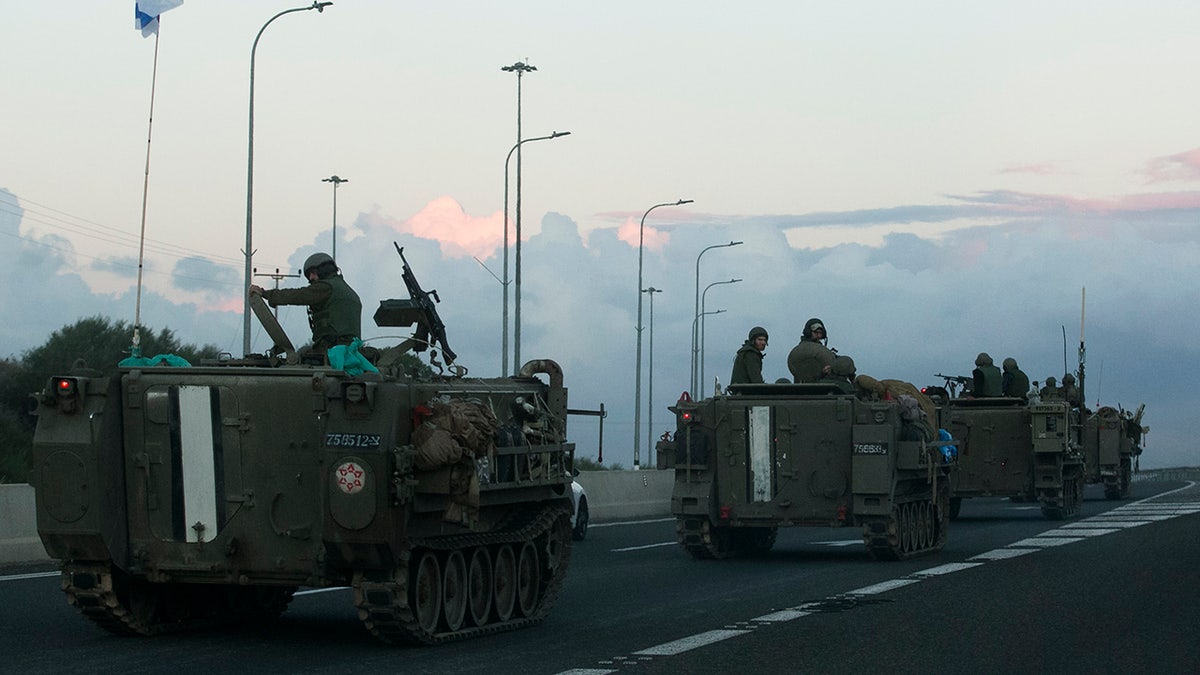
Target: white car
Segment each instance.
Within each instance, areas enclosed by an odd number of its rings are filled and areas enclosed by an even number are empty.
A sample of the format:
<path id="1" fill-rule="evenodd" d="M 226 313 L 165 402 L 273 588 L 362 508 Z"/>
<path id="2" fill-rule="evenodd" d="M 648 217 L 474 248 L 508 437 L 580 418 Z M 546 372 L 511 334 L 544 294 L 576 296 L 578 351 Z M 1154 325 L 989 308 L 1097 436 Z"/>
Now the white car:
<path id="1" fill-rule="evenodd" d="M 587 533 L 589 517 L 588 503 L 584 487 L 574 480 L 572 486 L 573 511 L 572 518 L 572 538 L 577 541 L 585 539 Z"/>

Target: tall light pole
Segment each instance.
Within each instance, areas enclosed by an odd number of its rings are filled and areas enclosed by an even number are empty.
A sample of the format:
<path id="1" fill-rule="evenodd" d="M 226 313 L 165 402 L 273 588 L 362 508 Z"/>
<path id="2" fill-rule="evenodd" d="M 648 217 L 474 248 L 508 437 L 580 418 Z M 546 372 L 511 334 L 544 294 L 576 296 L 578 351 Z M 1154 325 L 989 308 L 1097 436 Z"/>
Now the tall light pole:
<path id="1" fill-rule="evenodd" d="M 653 440 L 654 433 L 653 420 L 654 401 L 653 396 L 653 349 L 654 323 L 653 302 L 655 293 L 663 293 L 662 289 L 647 287 L 643 292 L 649 295 L 649 352 L 648 375 L 648 412 L 647 455 L 651 465 L 655 465 L 653 451 L 655 446 Z"/>
<path id="2" fill-rule="evenodd" d="M 705 388 L 704 377 L 704 339 L 705 333 L 703 316 L 705 315 L 704 306 L 705 308 L 706 295 L 709 289 L 716 285 L 737 283 L 743 280 L 734 278 L 726 281 L 720 281 L 711 283 L 706 287 L 701 295 L 700 327 L 699 329 L 700 345 L 699 368 L 699 388 L 700 400 L 704 397 Z"/>
<path id="3" fill-rule="evenodd" d="M 332 6 L 332 2 L 314 2 L 311 6 L 288 9 L 277 13 L 264 24 L 256 36 L 252 46 L 250 66 L 249 117 L 247 176 L 246 237 L 244 253 L 245 257 L 245 275 L 243 325 L 244 341 L 243 339 L 244 354 L 249 354 L 251 349 L 250 326 L 250 309 L 248 288 L 251 284 L 253 271 L 252 266 L 253 247 L 252 242 L 252 209 L 254 108 L 254 81 L 256 49 L 260 38 L 267 27 L 274 21 L 285 14 L 315 9 L 322 14 L 325 7 Z"/>
<path id="4" fill-rule="evenodd" d="M 521 310 L 521 210 L 521 169 L 522 165 L 521 156 L 522 135 L 521 130 L 521 84 L 524 73 L 537 71 L 537 68 L 524 62 L 519 61 L 509 66 L 505 66 L 500 69 L 505 72 L 515 72 L 517 76 L 517 137 L 515 146 L 517 150 L 516 187 L 515 275 L 515 283 L 514 298 L 515 305 L 514 332 L 514 372 L 521 367 L 520 356 Z"/>
<path id="5" fill-rule="evenodd" d="M 549 135 L 519 140 L 509 151 L 505 161 L 504 198 L 504 227 L 503 278 L 502 282 L 503 292 L 503 314 L 502 363 L 501 376 L 508 372 L 507 358 L 509 349 L 508 340 L 508 287 L 509 283 L 508 268 L 509 249 L 508 238 L 508 210 L 509 162 L 514 151 L 518 151 L 522 144 L 529 142 L 552 139 L 572 134 L 570 131 L 560 132 L 556 131 Z M 519 348 L 518 346 L 514 365 L 515 369 L 519 369 L 521 365 L 519 361 Z M 519 226 L 517 246 L 519 250 Z"/>
<path id="6" fill-rule="evenodd" d="M 636 356 L 634 430 L 634 470 L 638 470 L 640 466 L 640 411 L 641 375 L 642 313 L 643 269 L 644 237 L 644 224 L 647 215 L 656 208 L 667 206 L 677 206 L 694 202 L 693 201 L 680 199 L 675 202 L 657 204 L 646 210 L 641 219 L 639 228 L 638 269 L 638 287 Z"/>
<path id="7" fill-rule="evenodd" d="M 693 317 L 692 330 L 694 334 L 698 333 L 698 326 L 704 316 L 717 314 L 725 312 L 727 310 L 721 309 L 711 311 L 699 312 Z M 699 401 L 703 397 L 697 396 L 695 400 Z"/>
<path id="8" fill-rule="evenodd" d="M 336 175 L 332 175 L 330 178 L 322 179 L 322 182 L 329 182 L 333 183 L 333 205 L 332 228 L 332 249 L 331 256 L 335 261 L 337 260 L 336 247 L 336 224 L 337 202 L 336 198 L 338 186 L 342 183 L 349 182 L 349 179 L 343 179 Z"/>
<path id="9" fill-rule="evenodd" d="M 690 373 L 691 381 L 689 392 L 697 393 L 699 389 L 698 370 L 699 335 L 695 321 L 693 324 L 691 348 L 691 369 Z M 700 258 L 708 251 L 715 248 L 730 247 L 742 244 L 742 241 L 732 241 L 727 244 L 714 245 L 704 248 L 697 257 L 696 264 L 695 289 L 695 303 L 694 316 L 700 316 Z"/>

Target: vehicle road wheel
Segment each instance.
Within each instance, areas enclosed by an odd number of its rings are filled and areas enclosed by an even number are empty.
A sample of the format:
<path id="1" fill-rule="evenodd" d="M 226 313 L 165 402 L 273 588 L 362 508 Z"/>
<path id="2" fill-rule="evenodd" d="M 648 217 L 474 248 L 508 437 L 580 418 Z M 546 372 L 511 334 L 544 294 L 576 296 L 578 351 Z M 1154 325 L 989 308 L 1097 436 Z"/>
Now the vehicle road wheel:
<path id="1" fill-rule="evenodd" d="M 474 550 L 468 569 L 468 604 L 472 622 L 477 626 L 485 626 L 488 620 L 492 604 L 493 581 L 492 562 L 491 557 L 486 547 L 480 546 Z"/>
<path id="2" fill-rule="evenodd" d="M 449 554 L 446 560 L 442 580 L 442 590 L 443 612 L 446 629 L 452 632 L 462 627 L 466 615 L 468 599 L 467 586 L 467 569 L 465 559 L 461 551 L 455 550 Z"/>
<path id="3" fill-rule="evenodd" d="M 493 588 L 494 592 L 493 597 L 496 617 L 499 622 L 506 622 L 512 617 L 516 596 L 516 559 L 511 546 L 506 544 L 499 548 L 494 561 Z"/>
<path id="4" fill-rule="evenodd" d="M 516 590 L 518 610 L 523 617 L 531 617 L 536 610 L 540 583 L 540 571 L 536 547 L 530 542 L 526 542 L 522 547 L 517 561 Z"/>
<path id="5" fill-rule="evenodd" d="M 410 593 L 410 604 L 420 629 L 428 634 L 433 634 L 437 629 L 442 607 L 441 572 L 437 557 L 431 552 L 426 552 L 420 557 L 415 569 L 414 580 Z"/>

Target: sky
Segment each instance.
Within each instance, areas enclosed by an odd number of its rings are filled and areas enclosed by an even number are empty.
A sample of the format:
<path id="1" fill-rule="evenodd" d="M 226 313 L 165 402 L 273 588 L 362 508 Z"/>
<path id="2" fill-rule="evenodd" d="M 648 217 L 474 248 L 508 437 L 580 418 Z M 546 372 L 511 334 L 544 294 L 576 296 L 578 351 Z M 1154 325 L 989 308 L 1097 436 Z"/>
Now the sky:
<path id="1" fill-rule="evenodd" d="M 377 329 L 370 318 L 379 300 L 406 296 L 394 244 L 402 247 L 420 283 L 438 291 L 450 344 L 471 376 L 496 377 L 502 364 L 506 158 L 517 140 L 519 83 L 521 138 L 569 134 L 521 146 L 521 359 L 552 358 L 563 366 L 572 409 L 604 409 L 603 461 L 649 465 L 651 440 L 674 426 L 668 407 L 689 387 L 697 286 L 703 291 L 705 389 L 727 381 L 734 354 L 754 325 L 771 332 L 763 369 L 769 381 L 787 375 L 786 356 L 810 316 L 825 320 L 832 346 L 853 357 L 861 374 L 939 385 L 938 373 L 969 375 L 977 353 L 1016 358 L 1032 381 L 1076 370 L 1081 338 L 1086 348 L 1085 398 L 1092 404 L 1146 408 L 1144 468 L 1200 465 L 1187 421 L 1199 407 L 1200 319 L 1200 91 L 1192 84 L 1200 67 L 1200 4 L 1175 2 L 838 3 L 786 2 L 427 3 L 339 0 L 325 10 L 273 15 L 304 3 L 190 0 L 162 15 L 157 40 L 133 29 L 133 1 L 17 3 L 0 24 L 0 237 L 8 262 L 0 268 L 0 357 L 16 358 L 65 325 L 96 314 L 174 331 L 184 341 L 242 353 L 251 51 L 255 36 L 252 228 L 256 284 L 274 286 L 270 273 L 293 274 L 310 253 L 336 249 L 338 264 L 364 301 L 364 336 L 377 345 L 395 344 L 399 329 Z M 642 284 L 664 292 L 642 296 L 642 427 L 634 431 L 640 228 Z M 602 430 L 596 417 L 572 417 L 569 432 L 583 456 L 597 457 Z M 308 337 L 304 312 L 284 308 L 280 319 L 298 345 Z M 508 165 L 510 240 L 516 242 L 516 155 Z M 521 61 L 538 68 L 520 78 L 500 68 Z M 145 255 L 141 303 L 136 302 L 139 250 Z M 252 351 L 271 346 L 255 324 Z M 139 245 L 145 194 L 145 248 Z"/>

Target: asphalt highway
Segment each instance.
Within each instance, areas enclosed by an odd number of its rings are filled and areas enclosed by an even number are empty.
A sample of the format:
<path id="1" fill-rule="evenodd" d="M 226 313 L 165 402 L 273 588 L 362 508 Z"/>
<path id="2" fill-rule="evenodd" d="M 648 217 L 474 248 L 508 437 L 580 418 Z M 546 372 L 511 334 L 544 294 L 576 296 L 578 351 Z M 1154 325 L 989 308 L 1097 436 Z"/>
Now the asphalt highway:
<path id="1" fill-rule="evenodd" d="M 0 657 L 5 673 L 46 673 L 79 670 L 100 673 L 348 673 L 365 672 L 537 674 L 669 673 L 1193 673 L 1200 662 L 1200 574 L 1200 486 L 1179 482 L 1134 482 L 1132 499 L 1108 502 L 1098 488 L 1088 487 L 1081 517 L 1067 521 L 1046 521 L 1037 506 L 992 497 L 966 501 L 942 552 L 907 561 L 875 562 L 865 553 L 857 528 L 781 530 L 774 550 L 762 557 L 716 561 L 695 561 L 674 542 L 674 520 L 658 519 L 633 523 L 593 523 L 586 540 L 575 544 L 563 594 L 545 622 L 533 628 L 435 647 L 391 647 L 378 642 L 362 628 L 347 589 L 302 589 L 281 619 L 266 625 L 231 626 L 151 638 L 117 638 L 90 623 L 68 606 L 50 566 L 0 570 Z"/>

